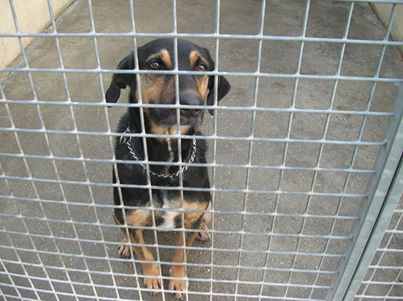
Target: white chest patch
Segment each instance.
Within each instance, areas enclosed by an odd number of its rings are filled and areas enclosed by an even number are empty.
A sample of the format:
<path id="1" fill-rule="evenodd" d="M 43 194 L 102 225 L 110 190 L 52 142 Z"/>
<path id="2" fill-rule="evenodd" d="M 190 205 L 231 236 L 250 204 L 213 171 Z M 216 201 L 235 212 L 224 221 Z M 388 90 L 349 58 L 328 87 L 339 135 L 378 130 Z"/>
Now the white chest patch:
<path id="1" fill-rule="evenodd" d="M 163 217 L 164 221 L 159 227 L 164 228 L 171 229 L 175 228 L 175 218 L 178 216 L 179 212 L 175 211 L 168 211 L 164 213 Z"/>
<path id="2" fill-rule="evenodd" d="M 158 226 L 161 228 L 171 229 L 175 228 L 175 218 L 181 213 L 179 212 L 171 209 L 169 201 L 168 202 L 166 193 L 163 193 L 163 204 L 162 208 L 166 209 L 166 211 L 163 211 L 162 215 L 161 216 L 163 219 L 163 223 Z"/>

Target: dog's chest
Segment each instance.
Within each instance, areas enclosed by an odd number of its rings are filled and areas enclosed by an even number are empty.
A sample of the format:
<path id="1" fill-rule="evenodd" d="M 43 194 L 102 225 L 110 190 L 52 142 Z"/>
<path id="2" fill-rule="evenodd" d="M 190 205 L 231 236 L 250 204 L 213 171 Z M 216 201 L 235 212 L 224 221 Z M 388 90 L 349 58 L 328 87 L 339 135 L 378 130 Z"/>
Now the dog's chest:
<path id="1" fill-rule="evenodd" d="M 162 211 L 159 213 L 160 224 L 157 226 L 163 229 L 165 228 L 168 229 L 172 229 L 176 227 L 176 223 L 175 220 L 180 213 L 176 210 L 174 209 L 177 209 L 177 205 L 174 201 L 170 200 L 167 191 L 163 191 L 161 192 L 162 204 L 162 209 L 166 209 Z M 170 140 L 168 140 L 167 145 L 169 156 L 167 161 L 169 162 L 173 162 L 174 158 L 174 153 L 173 153 Z M 165 172 L 168 173 L 168 167 L 167 165 Z"/>
<path id="2" fill-rule="evenodd" d="M 157 215 L 158 217 L 159 223 L 156 225 L 162 229 L 172 229 L 176 227 L 176 220 L 180 213 L 177 209 L 179 208 L 177 202 L 174 201 L 169 199 L 168 193 L 166 191 L 162 191 L 161 194 L 162 200 L 162 204 L 161 208 L 165 210 L 163 210 L 159 211 Z"/>

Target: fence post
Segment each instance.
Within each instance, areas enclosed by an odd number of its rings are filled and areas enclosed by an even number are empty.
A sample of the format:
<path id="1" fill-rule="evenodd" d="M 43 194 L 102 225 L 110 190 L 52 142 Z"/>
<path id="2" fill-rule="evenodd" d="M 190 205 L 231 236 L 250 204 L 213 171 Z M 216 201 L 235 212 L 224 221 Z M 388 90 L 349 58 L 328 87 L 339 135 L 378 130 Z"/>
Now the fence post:
<path id="1" fill-rule="evenodd" d="M 401 85 L 395 103 L 394 114 L 390 122 L 385 138 L 387 142 L 383 149 L 381 150 L 376 163 L 376 172 L 369 186 L 368 201 L 361 217 L 362 222 L 355 228 L 353 242 L 347 254 L 346 259 L 340 273 L 340 279 L 337 285 L 330 295 L 330 300 L 352 300 L 362 280 L 385 230 L 396 206 L 399 199 L 399 190 L 402 186 L 401 172 L 399 166 L 401 160 L 403 145 L 403 125 L 402 121 L 403 101 L 403 85 Z"/>

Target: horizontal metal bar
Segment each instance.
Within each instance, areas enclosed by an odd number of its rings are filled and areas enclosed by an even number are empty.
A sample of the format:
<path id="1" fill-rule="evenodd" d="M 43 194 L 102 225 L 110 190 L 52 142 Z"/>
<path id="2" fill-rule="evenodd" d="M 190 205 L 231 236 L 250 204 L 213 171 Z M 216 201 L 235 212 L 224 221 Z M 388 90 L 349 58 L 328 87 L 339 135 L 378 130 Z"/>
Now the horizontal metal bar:
<path id="1" fill-rule="evenodd" d="M 365 299 L 377 300 L 403 300 L 403 297 L 401 296 L 392 296 L 374 295 L 357 295 L 354 297 L 358 298 Z"/>
<path id="2" fill-rule="evenodd" d="M 394 230 L 385 230 L 385 233 L 392 234 L 403 235 L 403 230 L 398 230 L 392 229 Z"/>
<path id="3" fill-rule="evenodd" d="M 403 253 L 403 249 L 387 248 L 378 248 L 376 251 L 388 253 Z"/>
<path id="4" fill-rule="evenodd" d="M 207 248 L 199 247 L 191 246 L 193 247 L 176 246 L 164 245 L 164 249 L 183 250 L 211 251 L 217 252 L 230 253 L 261 254 L 274 254 L 280 256 L 295 256 L 320 257 L 334 258 L 339 259 L 344 258 L 344 254 L 322 253 L 313 253 L 277 251 L 259 250 L 232 249 L 224 248 Z M 41 250 L 33 250 L 29 248 L 25 248 L 13 246 L 8 246 L 2 245 L 0 247 L 5 249 L 21 251 L 46 255 L 55 255 L 69 257 L 74 257 L 74 258 L 78 256 L 82 259 L 93 259 L 97 260 L 101 259 L 105 260 L 105 256 L 93 256 L 81 254 L 77 254 L 65 252 L 61 253 L 57 252 Z M 112 261 L 116 261 L 127 262 L 129 259 L 117 258 L 109 258 L 108 260 Z M 137 260 L 140 262 L 150 263 L 155 261 Z M 154 247 L 155 249 L 155 245 L 145 245 Z M 174 266 L 179 263 L 173 263 Z"/>
<path id="5" fill-rule="evenodd" d="M 385 270 L 389 269 L 394 270 L 400 270 L 403 268 L 400 266 L 395 266 L 379 265 L 369 265 L 368 268 L 373 269 L 380 269 Z"/>
<path id="6" fill-rule="evenodd" d="M 284 195 L 321 196 L 327 196 L 351 198 L 366 198 L 368 194 L 346 193 L 318 192 L 312 192 L 314 191 L 306 192 L 289 191 L 275 190 L 253 189 L 232 188 L 234 189 L 212 187 L 208 188 L 201 188 L 174 186 L 141 185 L 129 184 L 119 184 L 107 182 L 92 182 L 86 181 L 60 180 L 41 178 L 22 177 L 16 176 L 0 175 L 0 179 L 15 180 L 35 182 L 45 183 L 66 184 L 89 186 L 116 187 L 138 188 L 149 189 L 178 190 L 182 191 L 215 192 L 236 192 L 247 193 Z"/>
<path id="7" fill-rule="evenodd" d="M 351 240 L 353 236 L 320 235 L 298 234 L 294 234 L 266 232 L 235 231 L 231 230 L 217 230 L 214 229 L 206 231 L 209 233 L 220 234 L 230 234 L 228 235 L 238 234 L 254 236 L 254 235 L 261 236 L 272 237 L 270 236 L 279 237 L 307 238 L 311 238 L 327 240 Z M 18 235 L 23 236 L 29 236 L 33 237 L 51 239 L 65 241 L 73 241 L 77 242 L 77 238 L 66 237 L 58 236 L 53 235 L 53 236 L 38 234 L 27 232 L 22 232 L 0 229 L 0 233 L 5 233 Z M 80 242 L 95 243 L 101 243 L 107 245 L 118 246 L 122 243 L 118 242 L 99 240 L 85 239 L 79 238 Z M 137 227 L 123 226 L 120 228 L 135 229 L 154 230 L 158 232 L 159 228 L 157 227 Z M 128 246 L 154 246 L 151 244 L 145 244 L 127 243 Z M 170 232 L 195 232 L 194 230 L 188 229 L 178 229 Z"/>
<path id="8" fill-rule="evenodd" d="M 192 135 L 188 135 L 168 134 L 164 135 L 158 134 L 150 134 L 136 133 L 126 134 L 111 132 L 104 132 L 86 131 L 72 130 L 74 131 L 66 130 L 35 129 L 25 128 L 15 128 L 0 128 L 0 132 L 12 132 L 35 133 L 40 133 L 68 135 L 79 135 L 96 136 L 133 137 L 158 138 L 189 139 L 220 140 L 249 141 L 262 141 L 267 142 L 290 143 L 299 143 L 322 144 L 350 145 L 373 146 L 385 146 L 386 141 L 373 142 L 369 141 L 352 141 L 317 139 L 306 139 L 284 138 L 256 137 L 246 136 L 242 137 L 236 136 L 220 136 L 212 135 L 208 136 Z"/>
<path id="9" fill-rule="evenodd" d="M 222 215 L 229 215 L 233 216 L 237 215 L 258 216 L 264 216 L 289 217 L 312 218 L 330 219 L 349 220 L 359 220 L 359 216 L 337 215 L 330 215 L 324 214 L 318 215 L 305 213 L 303 214 L 299 214 L 272 212 L 267 212 L 241 211 L 219 210 L 215 209 L 209 210 L 189 210 L 191 209 L 185 211 L 203 213 L 208 213 Z M 55 200 L 41 199 L 22 197 L 19 196 L 17 197 L 6 195 L 0 195 L 0 199 L 5 199 L 14 200 L 20 202 L 26 201 L 27 202 L 35 202 L 48 204 L 52 204 L 74 206 L 80 206 L 90 208 L 108 208 L 113 209 L 117 208 L 126 210 L 141 209 L 145 209 L 153 211 L 167 211 L 163 208 L 152 207 L 154 208 L 147 207 L 135 206 L 118 206 L 111 204 L 104 204 L 88 203 L 76 202 L 72 200 L 69 200 L 68 203 L 60 200 Z M 173 208 L 169 211 L 184 212 L 184 209 L 173 209 Z"/>
<path id="10" fill-rule="evenodd" d="M 327 289 L 332 288 L 331 286 L 315 285 L 303 284 L 291 283 L 261 282 L 258 283 L 250 281 L 240 280 L 231 280 L 219 279 L 209 278 L 211 279 L 189 277 L 185 278 L 190 282 L 208 282 L 217 283 L 234 284 L 236 283 L 250 285 L 256 285 L 261 284 L 273 286 L 284 287 L 291 287 L 312 288 Z M 52 279 L 52 282 L 61 283 L 66 284 L 67 283 L 75 285 L 92 286 L 102 288 L 114 288 L 115 286 L 96 283 L 97 284 L 64 280 L 56 279 Z M 0 271 L 0 275 L 10 275 L 15 277 L 26 278 L 26 276 L 22 274 L 12 273 L 8 273 Z M 164 280 L 179 279 L 183 279 L 183 278 L 160 275 L 157 278 Z M 29 277 L 33 280 L 47 280 L 48 278 L 30 275 Z M 116 287 L 119 289 L 132 290 L 138 290 L 138 288 L 134 288 L 122 287 L 117 285 Z M 140 275 L 137 277 L 146 279 L 149 278 L 155 278 L 156 276 Z M 197 294 L 199 292 L 193 289 L 193 293 Z"/>
<path id="11" fill-rule="evenodd" d="M 379 82 L 394 83 L 403 83 L 403 79 L 401 78 L 364 77 L 356 76 L 330 75 L 299 74 L 274 73 L 256 72 L 209 71 L 211 72 L 203 72 L 203 74 L 208 75 L 243 77 L 258 77 L 296 79 L 315 79 L 319 80 L 360 81 Z M 84 69 L 66 68 L 41 68 L 23 67 L 19 68 L 15 67 L 5 67 L 0 68 L 0 72 L 4 72 L 43 73 L 94 73 L 98 74 L 107 73 L 114 73 L 118 70 L 114 69 L 88 68 Z M 200 72 L 178 70 L 162 71 L 138 70 L 127 70 L 119 69 L 117 73 L 124 74 L 149 74 L 192 75 L 200 75 Z"/>
<path id="12" fill-rule="evenodd" d="M 109 228 L 115 228 L 119 229 L 123 228 L 132 229 L 138 229 L 149 230 L 162 231 L 162 229 L 157 227 L 149 226 L 136 226 L 122 225 L 99 223 L 91 222 L 87 222 L 68 220 L 54 219 L 46 217 L 37 217 L 25 215 L 16 215 L 4 213 L 0 213 L 0 217 L 11 218 L 16 218 L 37 221 L 47 222 L 47 223 L 83 225 L 89 226 Z M 286 236 L 290 235 L 291 236 L 297 237 L 301 234 L 274 233 L 267 233 L 266 236 Z M 196 232 L 192 229 L 175 228 L 170 230 L 172 232 Z M 291 217 L 308 218 L 302 215 L 300 216 L 276 214 L 276 216 Z M 228 233 L 232 230 L 210 230 L 208 231 L 220 233 L 218 231 L 224 233 Z M 333 236 L 328 235 L 324 235 L 319 238 L 328 239 Z M 236 234 L 249 234 L 245 231 L 238 232 L 237 230 Z M 345 239 L 350 239 L 350 237 L 342 237 Z M 0 232 L 4 232 L 1 229 Z M 151 211 L 156 211 L 155 209 Z M 317 238 L 316 236 L 313 237 Z"/>
<path id="13" fill-rule="evenodd" d="M 216 106 L 192 105 L 168 104 L 128 103 L 109 103 L 96 101 L 90 102 L 71 101 L 43 100 L 29 99 L 21 100 L 11 99 L 3 100 L 0 103 L 16 104 L 21 105 L 46 105 L 88 107 L 106 107 L 129 108 L 159 108 L 170 109 L 168 108 L 177 109 L 202 109 L 209 110 L 213 109 L 219 111 L 234 111 L 257 112 L 289 113 L 304 113 L 323 114 L 346 115 L 368 116 L 387 117 L 392 117 L 395 112 L 385 112 L 350 110 L 339 110 L 330 108 L 326 109 L 310 109 L 290 107 L 286 108 L 247 106 L 226 106 L 221 104 Z"/>
<path id="14" fill-rule="evenodd" d="M 38 38 L 60 38 L 109 37 L 124 37 L 135 38 L 139 37 L 160 38 L 198 38 L 202 39 L 241 40 L 252 40 L 296 42 L 328 43 L 345 44 L 380 45 L 395 46 L 403 46 L 403 41 L 382 40 L 352 39 L 347 37 L 341 38 L 335 38 L 300 36 L 265 35 L 261 34 L 254 35 L 246 34 L 200 33 L 163 33 L 119 32 L 45 32 L 39 33 L 18 32 L 14 33 L 0 33 L 0 37 L 9 38 L 37 37 Z M 398 0 L 388 0 L 393 2 Z"/>
<path id="15" fill-rule="evenodd" d="M 262 297 L 260 296 L 244 294 L 225 293 L 209 292 L 197 292 L 190 290 L 186 292 L 189 295 L 195 295 L 225 297 L 235 297 L 235 296 L 243 298 L 247 298 L 256 299 Z M 14 286 L 14 285 L 4 283 L 3 285 L 7 287 L 17 288 L 23 290 L 36 291 L 44 293 L 50 293 L 52 292 L 44 289 L 27 287 L 18 285 Z M 291 298 L 285 297 L 280 297 L 272 296 L 268 295 L 267 298 L 274 300 L 290 300 L 301 301 L 305 300 L 316 301 L 324 301 L 319 299 L 308 299 L 292 297 Z M 57 292 L 58 295 L 78 297 L 85 299 L 92 297 L 91 295 L 86 295 L 74 293 L 67 293 L 60 291 Z M 156 290 L 144 288 L 134 288 L 131 290 L 149 292 L 151 293 L 160 292 L 163 290 Z M 116 298 L 110 298 L 97 296 L 97 300 L 112 301 L 116 301 Z M 164 288 L 163 292 L 167 293 L 171 293 L 175 294 L 176 291 L 165 289 Z M 133 301 L 133 299 L 118 299 L 121 301 Z M 31 301 L 38 301 L 35 299 L 28 299 L 24 298 L 24 301 L 30 300 Z M 126 290 L 130 288 L 125 287 Z M 16 296 L 11 296 L 14 298 Z"/>
<path id="16" fill-rule="evenodd" d="M 191 166 L 198 167 L 230 168 L 251 169 L 260 169 L 281 170 L 304 171 L 308 171 L 342 173 L 361 173 L 370 174 L 375 173 L 375 170 L 347 168 L 349 169 L 337 168 L 307 167 L 289 166 L 259 165 L 261 164 L 234 164 L 204 163 L 192 163 Z M 140 160 L 136 161 L 130 160 L 104 159 L 85 158 L 75 157 L 68 157 L 54 156 L 36 155 L 16 153 L 4 153 L 0 152 L 0 157 L 25 158 L 43 160 L 50 160 L 73 161 L 83 162 L 104 163 L 113 163 L 136 164 L 142 163 L 143 164 L 147 164 L 151 166 L 155 165 L 174 166 L 184 166 L 188 164 L 185 162 L 177 162 L 155 161 L 148 161 Z"/>
<path id="17" fill-rule="evenodd" d="M 264 270 L 276 272 L 288 272 L 292 271 L 296 273 L 303 273 L 327 275 L 337 275 L 339 271 L 325 270 L 315 270 L 290 268 L 262 267 L 243 265 L 238 267 L 234 267 L 234 265 L 224 265 L 216 263 L 198 263 L 186 262 L 186 265 L 192 267 L 214 268 L 227 269 L 235 269 L 240 268 L 240 269 L 261 271 Z M 86 269 L 77 269 L 69 267 L 57 266 L 36 263 L 16 261 L 6 259 L 2 259 L 2 262 L 12 264 L 28 266 L 56 270 L 72 272 L 83 272 L 85 271 L 91 274 L 105 276 L 110 276 L 110 272 L 97 271 L 95 270 L 86 271 Z M 114 271 L 114 276 L 123 276 L 121 277 L 133 276 L 132 272 L 126 273 L 121 273 Z M 176 265 L 178 264 L 170 261 L 159 261 L 158 263 L 162 265 Z M 133 257 L 134 262 L 141 262 Z M 124 260 L 129 262 L 129 259 Z"/>
<path id="18" fill-rule="evenodd" d="M 363 280 L 362 283 L 365 284 L 383 285 L 398 286 L 403 286 L 403 284 L 402 282 L 392 281 L 383 281 L 367 280 Z"/>
<path id="19" fill-rule="evenodd" d="M 392 3 L 399 4 L 403 4 L 403 1 L 401 0 L 335 0 L 335 2 L 355 2 L 372 3 L 377 3 L 394 4 Z"/>

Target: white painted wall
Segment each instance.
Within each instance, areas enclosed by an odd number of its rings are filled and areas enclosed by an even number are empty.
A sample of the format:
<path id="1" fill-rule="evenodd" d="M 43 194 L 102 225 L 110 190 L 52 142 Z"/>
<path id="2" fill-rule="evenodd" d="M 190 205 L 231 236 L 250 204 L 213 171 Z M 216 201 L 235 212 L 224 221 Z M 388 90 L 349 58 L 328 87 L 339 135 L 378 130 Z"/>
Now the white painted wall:
<path id="1" fill-rule="evenodd" d="M 391 34 L 393 39 L 397 41 L 402 41 L 403 39 L 403 5 L 397 5 L 396 9 L 397 9 L 393 24 L 392 25 L 392 30 Z M 380 19 L 381 19 L 384 25 L 386 26 L 390 15 L 392 4 L 381 4 L 374 3 L 372 6 Z M 403 56 L 403 47 L 400 47 L 400 49 Z"/>
<path id="2" fill-rule="evenodd" d="M 32 33 L 37 33 L 42 31 L 49 26 L 50 22 L 47 0 L 14 0 L 16 10 L 17 18 L 21 32 Z M 17 38 L 0 38 L 0 68 L 9 65 L 20 53 L 19 43 Z M 10 33 L 14 33 L 16 32 L 12 14 L 9 2 L 9 0 L 0 0 L 0 32 Z M 52 0 L 53 12 L 55 16 L 59 15 L 73 0 Z M 27 46 L 32 40 L 32 38 L 28 37 L 23 39 L 24 45 Z"/>

